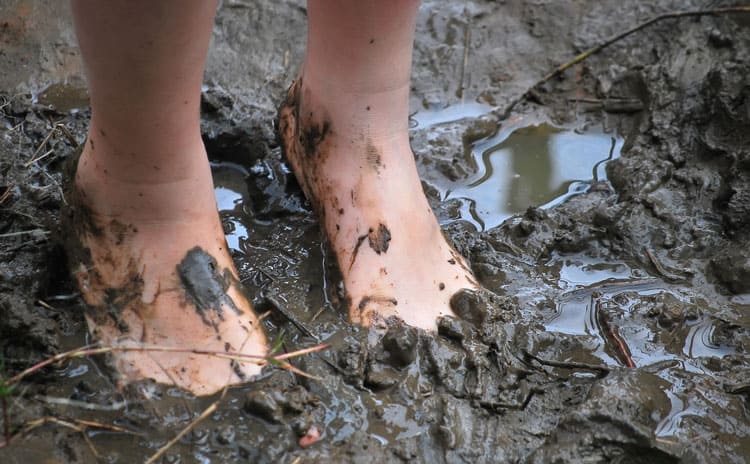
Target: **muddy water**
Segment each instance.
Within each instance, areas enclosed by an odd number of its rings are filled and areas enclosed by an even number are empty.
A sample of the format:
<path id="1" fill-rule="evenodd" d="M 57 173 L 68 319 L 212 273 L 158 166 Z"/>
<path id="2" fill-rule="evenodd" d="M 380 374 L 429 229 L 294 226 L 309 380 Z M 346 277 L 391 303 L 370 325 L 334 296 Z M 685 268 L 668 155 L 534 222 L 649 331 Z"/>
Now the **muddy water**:
<path id="1" fill-rule="evenodd" d="M 675 383 L 673 368 L 711 378 L 712 370 L 705 367 L 705 359 L 718 359 L 737 353 L 736 349 L 713 340 L 717 322 L 699 308 L 707 303 L 688 286 L 671 284 L 626 261 L 575 254 L 555 254 L 540 267 L 524 271 L 524 282 L 540 280 L 535 288 L 527 288 L 522 301 L 532 302 L 547 298 L 554 302 L 547 310 L 537 311 L 547 335 L 569 341 L 555 351 L 555 359 L 612 368 L 650 368 L 662 397 L 655 398 L 658 411 L 652 433 L 667 442 L 684 431 L 680 421 L 706 412 L 706 405 L 693 399 L 694 392 Z M 402 372 L 378 364 L 367 351 L 376 350 L 361 331 L 347 327 L 328 300 L 325 258 L 313 223 L 302 228 L 308 232 L 296 233 L 296 252 L 283 243 L 292 231 L 276 235 L 280 241 L 268 240 L 269 222 L 256 216 L 248 191 L 254 175 L 266 172 L 229 162 L 216 161 L 212 164 L 216 185 L 216 196 L 225 226 L 229 245 L 239 258 L 241 270 L 253 275 L 261 287 L 275 288 L 281 303 L 314 332 L 318 341 L 325 341 L 360 360 L 344 366 L 355 369 L 353 382 L 330 376 L 309 386 L 324 401 L 316 424 L 322 430 L 321 440 L 331 443 L 347 443 L 363 434 L 384 446 L 394 446 L 432 431 L 429 409 L 436 407 L 430 396 L 432 389 L 426 369 L 435 355 L 429 348 Z M 618 155 L 623 140 L 601 132 L 565 130 L 546 124 L 517 128 L 472 145 L 478 163 L 483 165 L 478 174 L 445 190 L 446 199 L 457 198 L 475 207 L 462 209 L 462 219 L 481 231 L 533 206 L 552 208 L 586 192 L 592 183 L 605 180 L 604 164 Z M 466 116 L 465 107 L 416 119 L 433 128 Z M 298 287 L 301 276 L 309 287 L 304 304 L 295 303 L 293 287 Z M 264 251 L 275 256 L 267 271 L 258 273 Z M 304 337 L 294 331 L 287 333 L 292 343 L 304 343 Z M 271 322 L 266 328 L 274 335 L 283 324 Z M 573 377 L 595 378 L 594 372 L 574 372 Z M 240 424 L 255 420 L 241 415 L 232 419 Z M 654 310 L 654 301 L 663 302 L 666 309 Z M 307 366 L 314 371 L 320 362 L 312 360 Z M 450 356 L 450 350 L 436 356 Z M 343 348 L 355 342 L 355 348 Z"/>
<path id="2" fill-rule="evenodd" d="M 473 161 L 479 168 L 474 176 L 465 180 L 442 186 L 443 200 L 457 199 L 460 203 L 461 218 L 473 224 L 480 232 L 497 226 L 512 215 L 520 213 L 532 206 L 551 207 L 561 203 L 573 196 L 586 192 L 591 183 L 606 179 L 605 164 L 618 156 L 624 140 L 612 134 L 606 134 L 596 130 L 577 131 L 561 129 L 548 124 L 525 126 L 514 124 L 499 131 L 497 135 L 473 144 L 471 150 Z M 463 115 L 474 115 L 477 111 L 468 111 Z"/>
<path id="3" fill-rule="evenodd" d="M 40 92 L 32 96 L 32 101 L 61 113 L 74 112 L 86 109 L 89 105 L 89 98 L 87 88 L 81 83 L 75 85 L 68 83 L 54 83 L 49 86 Z"/>
<path id="4" fill-rule="evenodd" d="M 222 217 L 227 243 L 230 249 L 236 252 L 241 250 L 240 242 L 248 239 L 247 223 L 248 216 L 243 207 L 245 201 L 248 197 L 247 179 L 249 175 L 247 168 L 237 163 L 216 161 L 211 164 L 214 181 L 217 206 Z"/>
<path id="5" fill-rule="evenodd" d="M 676 304 L 690 304 L 700 298 L 688 287 L 671 285 L 659 279 L 645 276 L 622 262 L 596 261 L 586 257 L 576 258 L 555 256 L 547 265 L 559 276 L 559 286 L 563 291 L 557 300 L 553 314 L 546 317 L 544 324 L 549 332 L 580 336 L 587 340 L 587 346 L 593 355 L 606 365 L 632 367 L 652 365 L 662 361 L 675 361 L 688 371 L 706 373 L 698 359 L 708 357 L 720 358 L 737 353 L 736 349 L 714 341 L 713 335 L 717 323 L 694 307 L 680 328 L 676 326 L 666 338 L 653 328 L 642 325 L 632 318 L 644 304 L 646 299 L 658 299 L 672 301 Z M 610 319 L 618 320 L 619 331 L 612 327 Z M 664 347 L 653 342 L 660 340 Z"/>

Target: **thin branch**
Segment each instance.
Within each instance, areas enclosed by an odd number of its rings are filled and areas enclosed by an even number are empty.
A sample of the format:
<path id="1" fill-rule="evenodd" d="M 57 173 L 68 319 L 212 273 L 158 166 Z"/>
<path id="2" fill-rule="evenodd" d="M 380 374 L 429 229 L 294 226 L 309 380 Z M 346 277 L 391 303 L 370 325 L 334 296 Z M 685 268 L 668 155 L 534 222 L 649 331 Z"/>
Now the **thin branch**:
<path id="1" fill-rule="evenodd" d="M 125 401 L 116 402 L 110 405 L 105 405 L 69 399 L 69 398 L 54 397 L 41 395 L 39 395 L 34 398 L 44 403 L 60 405 L 95 411 L 117 411 L 123 409 L 128 403 Z"/>
<path id="2" fill-rule="evenodd" d="M 126 345 L 108 346 L 90 345 L 79 348 L 55 355 L 32 366 L 5 381 L 2 385 L 10 387 L 26 377 L 49 365 L 65 360 L 115 352 L 163 352 L 188 353 L 244 362 L 251 362 L 260 365 L 264 365 L 270 362 L 275 362 L 285 368 L 293 367 L 284 360 L 297 356 L 327 349 L 331 346 L 325 343 L 314 347 L 281 355 L 255 355 L 229 351 L 224 351 L 144 345 Z"/>
<path id="3" fill-rule="evenodd" d="M 190 423 L 170 441 L 169 441 L 152 455 L 146 462 L 147 464 L 154 462 L 163 455 L 183 437 L 197 426 L 199 422 L 200 422 L 214 412 L 225 397 L 229 387 L 232 374 L 229 374 L 221 393 L 220 397 L 207 408 L 194 420 Z M 245 346 L 250 337 L 249 333 L 239 348 L 241 351 Z"/>
<path id="4" fill-rule="evenodd" d="M 0 234 L 0 238 L 8 238 L 21 236 L 26 235 L 42 235 L 42 236 L 52 233 L 46 230 L 40 229 L 32 229 L 30 230 L 20 231 L 7 233 L 3 234 Z"/>
<path id="5" fill-rule="evenodd" d="M 559 368 L 562 368 L 576 370 L 583 370 L 597 372 L 600 377 L 605 377 L 611 371 L 609 367 L 601 365 L 577 362 L 564 362 L 544 359 L 536 356 L 524 350 L 523 353 L 525 358 L 534 360 L 535 361 L 542 365 Z"/>
<path id="6" fill-rule="evenodd" d="M 193 430 L 198 424 L 201 421 L 212 414 L 216 411 L 220 402 L 223 398 L 223 396 L 214 402 L 201 413 L 200 416 L 193 421 L 172 439 L 163 446 L 146 461 L 146 464 L 151 464 L 160 458 L 173 446 L 187 434 Z"/>
<path id="7" fill-rule="evenodd" d="M 629 29 L 614 35 L 600 44 L 593 47 L 576 56 L 571 60 L 555 68 L 531 86 L 520 96 L 510 102 L 499 116 L 501 120 L 507 119 L 511 112 L 517 105 L 531 96 L 535 93 L 536 88 L 564 72 L 568 69 L 596 54 L 613 44 L 653 24 L 661 21 L 667 19 L 741 13 L 750 13 L 750 6 L 736 6 L 730 7 L 690 11 L 674 12 L 670 12 L 659 15 L 645 21 Z"/>

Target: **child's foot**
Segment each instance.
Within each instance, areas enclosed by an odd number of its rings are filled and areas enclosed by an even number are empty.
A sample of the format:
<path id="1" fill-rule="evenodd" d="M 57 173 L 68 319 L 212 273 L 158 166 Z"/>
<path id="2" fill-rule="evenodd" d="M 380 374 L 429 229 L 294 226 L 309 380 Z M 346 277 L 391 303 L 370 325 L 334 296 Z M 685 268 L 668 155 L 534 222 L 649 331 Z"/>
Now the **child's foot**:
<path id="1" fill-rule="evenodd" d="M 325 94 L 331 88 L 309 81 L 306 76 L 292 85 L 280 110 L 279 129 L 284 151 L 302 187 L 318 213 L 326 235 L 336 254 L 349 302 L 350 321 L 367 326 L 393 315 L 414 326 L 434 331 L 438 316 L 451 315 L 450 298 L 460 289 L 474 289 L 478 287 L 465 262 L 447 242 L 424 195 L 409 143 L 406 121 L 393 121 L 391 102 L 408 102 L 408 87 L 370 93 L 348 94 L 344 92 Z"/>
<path id="2" fill-rule="evenodd" d="M 173 178 L 159 174 L 169 166 L 147 166 L 152 175 L 133 180 L 118 179 L 118 169 L 113 169 L 104 136 L 104 132 L 94 145 L 92 138 L 88 141 L 78 163 L 74 182 L 67 188 L 66 197 L 71 207 L 67 216 L 68 252 L 73 272 L 88 307 L 86 318 L 93 337 L 107 346 L 125 342 L 178 348 L 238 352 L 263 356 L 267 351 L 265 337 L 250 304 L 244 295 L 228 251 L 215 203 L 210 170 L 200 138 L 193 147 L 194 166 L 180 166 L 181 175 Z M 260 372 L 260 365 L 192 353 L 148 351 L 114 352 L 113 361 L 124 382 L 150 378 L 162 383 L 176 385 L 199 395 L 214 393 L 227 385 L 241 382 Z"/>

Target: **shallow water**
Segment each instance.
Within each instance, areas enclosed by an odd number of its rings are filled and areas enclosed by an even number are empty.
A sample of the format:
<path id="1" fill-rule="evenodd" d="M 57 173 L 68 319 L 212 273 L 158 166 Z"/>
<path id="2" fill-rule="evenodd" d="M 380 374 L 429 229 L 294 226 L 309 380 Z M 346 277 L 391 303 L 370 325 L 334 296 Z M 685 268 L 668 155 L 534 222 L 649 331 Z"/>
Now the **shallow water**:
<path id="1" fill-rule="evenodd" d="M 548 124 L 540 124 L 526 127 L 513 126 L 502 130 L 495 136 L 475 143 L 471 149 L 471 154 L 479 172 L 470 178 L 442 186 L 443 200 L 457 200 L 461 203 L 460 218 L 471 223 L 480 231 L 491 229 L 513 215 L 524 211 L 531 206 L 552 207 L 575 195 L 586 192 L 591 183 L 606 179 L 605 163 L 618 157 L 623 144 L 623 138 L 596 130 L 576 131 L 558 128 Z"/>
<path id="2" fill-rule="evenodd" d="M 667 360 L 678 362 L 686 371 L 706 373 L 698 359 L 705 357 L 721 357 L 736 353 L 734 349 L 714 343 L 713 336 L 716 322 L 701 313 L 700 306 L 703 302 L 689 287 L 668 284 L 659 279 L 643 275 L 624 262 L 599 261 L 584 257 L 569 257 L 555 256 L 547 265 L 563 291 L 556 300 L 554 314 L 547 316 L 544 323 L 547 330 L 551 332 L 585 337 L 588 342 L 587 347 L 596 358 L 609 365 L 616 366 L 643 367 Z M 656 298 L 682 310 L 686 307 L 695 310 L 674 315 L 676 321 L 668 334 L 650 325 L 643 324 L 639 308 L 648 304 Z"/>
<path id="3" fill-rule="evenodd" d="M 68 83 L 54 83 L 33 96 L 33 101 L 62 113 L 71 112 L 75 112 L 89 107 L 89 97 L 87 89 L 82 85 L 75 85 Z"/>
<path id="4" fill-rule="evenodd" d="M 240 164 L 222 161 L 213 161 L 211 165 L 215 186 L 215 195 L 218 209 L 223 218 L 226 239 L 230 250 L 241 251 L 240 240 L 247 240 L 248 234 L 246 225 L 248 216 L 243 209 L 244 202 L 248 197 L 248 190 L 246 179 L 249 174 L 248 170 Z"/>

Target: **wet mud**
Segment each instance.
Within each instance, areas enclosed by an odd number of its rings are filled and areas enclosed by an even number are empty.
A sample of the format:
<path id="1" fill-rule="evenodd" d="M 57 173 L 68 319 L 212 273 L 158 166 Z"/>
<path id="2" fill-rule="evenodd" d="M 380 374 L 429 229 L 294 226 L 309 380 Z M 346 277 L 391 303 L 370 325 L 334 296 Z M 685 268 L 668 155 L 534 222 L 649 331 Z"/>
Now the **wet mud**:
<path id="1" fill-rule="evenodd" d="M 85 193 L 75 185 L 76 174 L 82 149 L 81 144 L 68 155 L 63 163 L 61 184 L 62 197 L 59 222 L 54 231 L 60 235 L 58 241 L 65 253 L 64 261 L 73 279 L 89 289 L 88 302 L 84 308 L 86 315 L 99 326 L 114 324 L 121 333 L 126 334 L 130 332 L 130 326 L 122 319 L 122 310 L 127 307 L 136 308 L 141 306 L 141 298 L 144 282 L 135 260 L 129 259 L 124 270 L 125 278 L 120 279 L 122 284 L 118 287 L 111 287 L 105 284 L 99 271 L 93 267 L 91 250 L 87 244 L 91 240 L 110 244 L 111 248 L 105 254 L 105 261 L 113 261 L 120 258 L 117 247 L 121 245 L 127 237 L 137 233 L 137 228 L 131 225 L 126 225 L 113 218 L 106 224 L 98 222 Z M 88 138 L 86 142 L 93 144 L 93 139 Z"/>
<path id="2" fill-rule="evenodd" d="M 272 122 L 303 50 L 304 12 L 303 3 L 227 1 L 220 7 L 202 104 L 204 141 L 212 158 L 219 208 L 241 281 L 259 312 L 269 312 L 262 324 L 279 350 L 290 351 L 328 342 L 332 349 L 293 360 L 294 366 L 321 379 L 309 379 L 269 365 L 258 380 L 229 390 L 218 409 L 172 447 L 162 462 L 637 462 L 745 462 L 750 454 L 750 233 L 750 110 L 750 16 L 714 16 L 657 23 L 548 82 L 506 120 L 497 120 L 505 105 L 554 66 L 618 31 L 664 11 L 717 7 L 729 3 L 700 1 L 630 2 L 513 2 L 425 2 L 419 14 L 412 98 L 412 142 L 427 195 L 450 240 L 484 288 L 455 295 L 450 302 L 457 318 L 442 318 L 434 335 L 390 321 L 383 333 L 350 326 L 337 266 L 322 242 L 317 220 L 281 153 Z M 63 205 L 62 171 L 75 146 L 53 123 L 58 121 L 82 144 L 89 115 L 80 92 L 80 74 L 69 28 L 39 13 L 43 1 L 6 3 L 0 30 L 4 70 L 31 57 L 42 63 L 34 74 L 20 65 L 12 76 L 1 76 L 0 199 L 0 348 L 5 378 L 53 354 L 87 343 L 82 304 L 70 277 L 57 231 Z M 80 358 L 49 367 L 24 381 L 8 400 L 12 432 L 37 418 L 82 419 L 127 428 L 132 434 L 90 428 L 86 436 L 54 423 L 37 428 L 0 450 L 1 462 L 97 462 L 88 440 L 104 462 L 143 462 L 215 401 L 145 382 L 119 392 L 96 359 Z M 547 185 L 562 201 L 534 200 L 511 212 L 477 213 L 466 206 L 474 193 L 465 187 L 483 176 L 508 146 L 496 136 L 512 126 L 526 137 L 547 123 L 551 133 L 604 134 L 615 141 L 617 157 L 603 148 L 587 176 L 576 175 Z M 552 154 L 523 170 L 508 171 L 521 188 L 528 172 L 560 172 Z M 378 232 L 373 250 L 387 251 L 386 233 Z M 60 37 L 57 48 L 42 44 L 52 34 Z M 224 294 L 213 287 L 201 292 L 209 297 Z M 195 266 L 211 269 L 204 259 Z"/>
<path id="3" fill-rule="evenodd" d="M 217 268 L 216 259 L 198 246 L 189 250 L 177 267 L 177 273 L 184 291 L 187 302 L 193 305 L 204 323 L 218 331 L 218 326 L 215 319 L 224 320 L 223 313 L 225 305 L 237 314 L 243 314 L 226 292 L 235 279 L 227 268 L 222 271 Z"/>
<path id="4" fill-rule="evenodd" d="M 389 230 L 383 223 L 378 225 L 377 229 L 370 229 L 367 235 L 369 246 L 376 254 L 387 253 L 391 239 L 391 234 Z"/>

